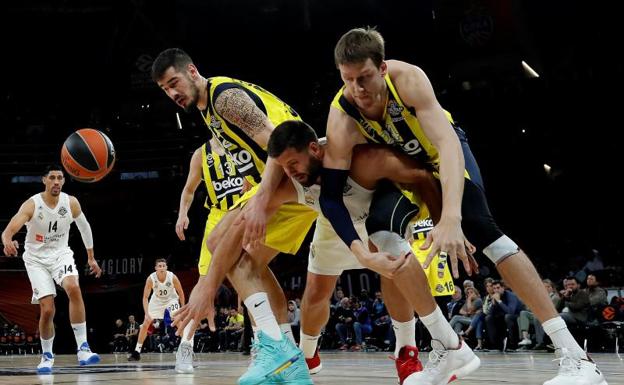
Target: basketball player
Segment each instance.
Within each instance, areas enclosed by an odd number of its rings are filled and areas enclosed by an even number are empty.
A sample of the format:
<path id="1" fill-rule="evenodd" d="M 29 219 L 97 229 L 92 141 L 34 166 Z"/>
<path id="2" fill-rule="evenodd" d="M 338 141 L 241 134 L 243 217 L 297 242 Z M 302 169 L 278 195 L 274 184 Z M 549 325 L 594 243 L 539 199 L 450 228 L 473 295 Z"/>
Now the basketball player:
<path id="1" fill-rule="evenodd" d="M 203 78 L 189 56 L 180 49 L 172 48 L 161 52 L 154 62 L 152 68 L 152 78 L 175 103 L 187 111 L 197 107 L 219 146 L 232 160 L 238 170 L 250 183 L 257 185 L 262 177 L 263 184 L 278 184 L 283 175 L 282 168 L 267 159 L 266 148 L 268 138 L 274 126 L 286 120 L 300 120 L 299 115 L 289 106 L 267 91 L 253 84 L 226 77 Z M 250 264 L 241 263 L 229 278 L 245 302 L 256 325 L 276 321 L 270 305 L 279 301 L 279 308 L 285 311 L 278 315 L 282 332 L 270 334 L 267 338 L 258 338 L 256 362 L 270 361 L 274 363 L 273 371 L 281 371 L 288 366 L 288 371 L 282 374 L 293 378 L 301 375 L 301 385 L 311 383 L 304 363 L 298 359 L 302 354 L 295 345 L 287 318 L 285 297 L 278 283 L 265 273 L 259 276 L 263 290 L 251 299 L 241 294 L 246 292 L 244 285 L 249 285 L 249 280 L 245 269 L 252 269 Z M 302 205 L 288 204 L 279 207 L 272 220 L 280 222 L 279 232 L 267 235 L 266 246 L 257 246 L 261 254 L 271 255 L 275 250 L 293 255 L 298 250 L 316 217 L 316 212 Z M 201 276 L 188 301 L 198 300 L 204 296 L 212 298 L 222 280 L 218 278 L 230 271 L 229 267 L 215 271 L 213 257 L 206 275 Z M 214 245 L 229 240 L 225 231 L 236 217 L 227 212 L 208 238 L 209 250 L 214 251 Z M 264 187 L 255 187 L 256 199 L 264 199 Z M 265 355 L 277 355 L 268 360 L 264 359 Z M 254 205 L 248 205 L 248 210 L 253 209 Z M 284 364 L 294 362 L 291 366 Z"/>
<path id="2" fill-rule="evenodd" d="M 438 172 L 443 194 L 442 217 L 430 233 L 423 248 L 431 247 L 425 266 L 437 252 L 448 254 L 457 278 L 457 258 L 461 259 L 470 274 L 463 231 L 471 242 L 495 263 L 500 274 L 524 303 L 533 310 L 560 353 L 562 361 L 559 374 L 545 385 L 572 384 L 606 384 L 603 375 L 574 339 L 554 308 L 537 272 L 526 254 L 498 228 L 488 208 L 479 169 L 468 145 L 464 132 L 455 125 L 450 114 L 439 105 L 427 76 L 420 68 L 404 62 L 384 59 L 384 39 L 375 29 L 358 28 L 345 33 L 335 46 L 335 61 L 344 84 L 332 102 L 327 125 L 328 146 L 324 163 L 325 169 L 320 206 L 344 242 L 353 249 L 362 245 L 342 201 L 342 190 L 349 168 L 353 146 L 362 142 L 386 143 L 427 164 Z M 459 341 L 454 340 L 442 345 L 436 344 L 433 351 L 434 357 L 450 357 L 446 360 L 430 360 L 425 370 L 414 380 L 440 384 L 451 373 L 456 363 L 450 358 Z M 443 314 L 437 309 L 434 314 L 420 314 L 425 325 L 443 320 Z M 371 208 L 371 219 L 382 218 Z M 367 226 L 372 239 L 377 229 Z"/>
<path id="3" fill-rule="evenodd" d="M 401 258 L 392 258 L 386 253 L 372 253 L 355 250 L 356 260 L 345 246 L 339 242 L 331 242 L 331 233 L 335 234 L 327 221 L 321 218 L 317 223 L 311 254 L 309 270 L 325 272 L 331 268 L 331 276 L 307 275 L 312 280 L 305 286 L 304 301 L 313 302 L 314 308 L 320 314 L 313 314 L 306 308 L 302 308 L 302 317 L 318 322 L 318 331 L 327 321 L 328 302 L 338 275 L 345 269 L 368 267 L 403 286 L 407 295 L 399 297 L 389 309 L 394 318 L 413 319 L 413 308 L 420 309 L 428 299 L 435 305 L 426 279 L 419 264 L 411 253 L 409 244 L 398 235 L 393 240 Z M 323 152 L 312 129 L 302 121 L 288 121 L 279 125 L 271 135 L 268 151 L 287 170 L 286 174 L 297 180 L 292 182 L 286 177 L 269 201 L 271 209 L 284 202 L 297 201 L 318 208 L 318 198 L 319 186 L 303 187 L 297 182 L 310 186 L 316 183 L 321 166 Z M 367 148 L 356 158 L 360 161 L 354 167 L 353 180 L 346 189 L 351 215 L 361 223 L 360 232 L 366 235 L 363 225 L 373 193 L 372 189 L 376 187 L 379 180 L 385 177 L 398 181 L 411 184 L 411 188 L 422 192 L 434 202 L 439 190 L 432 177 L 423 177 L 427 172 L 415 168 L 417 163 L 405 156 L 397 157 L 391 150 L 382 148 Z M 241 252 L 243 224 L 234 224 L 228 230 L 229 239 L 235 239 L 238 243 L 232 243 L 230 251 L 226 249 L 229 242 L 225 241 L 215 250 L 213 262 L 217 262 Z M 401 360 L 405 377 L 422 368 L 414 351 L 415 340 L 412 322 L 411 340 L 407 333 L 399 336 L 398 343 L 409 340 L 404 344 L 412 359 Z M 212 297 L 201 303 L 191 303 L 178 314 L 179 327 L 184 327 L 184 320 L 203 315 L 205 310 L 212 306 Z M 458 352 L 464 365 L 460 377 L 479 367 L 479 361 L 466 345 Z M 404 204 L 396 209 L 394 214 L 406 223 L 417 211 L 412 204 Z M 299 150 L 299 158 L 284 160 L 279 149 L 288 146 Z M 315 148 L 314 161 L 308 159 L 308 146 Z M 438 329 L 454 335 L 447 322 L 446 329 L 440 325 Z M 304 171 L 291 173 L 292 167 L 301 167 Z M 273 233 L 270 220 L 266 234 Z M 431 330 L 432 334 L 436 335 L 437 330 Z M 402 162 L 408 162 L 408 168 Z"/>
<path id="4" fill-rule="evenodd" d="M 211 255 L 206 243 L 209 235 L 218 223 L 233 206 L 234 202 L 238 200 L 242 191 L 244 179 L 237 170 L 233 162 L 223 153 L 216 152 L 215 147 L 219 149 L 218 144 L 211 145 L 210 140 L 196 150 L 191 158 L 187 180 L 181 195 L 178 218 L 175 229 L 180 240 L 185 240 L 184 230 L 188 228 L 189 222 L 188 211 L 193 201 L 195 191 L 203 179 L 208 193 L 205 204 L 209 211 L 203 238 L 198 267 L 200 276 L 205 276 L 210 265 Z M 176 354 L 176 370 L 181 373 L 193 373 L 192 358 L 192 339 L 194 331 L 194 326 L 191 322 L 184 330 L 181 343 Z M 278 307 L 286 301 L 281 290 L 277 290 L 277 295 L 281 294 L 281 298 L 272 302 L 272 307 L 280 320 L 285 323 L 286 310 Z M 266 266 L 261 273 L 267 276 L 267 280 L 276 281 L 270 269 Z M 235 277 L 230 281 L 236 281 Z"/>
<path id="5" fill-rule="evenodd" d="M 73 256 L 73 252 L 68 245 L 69 232 L 71 223 L 75 222 L 79 230 L 87 252 L 90 273 L 99 278 L 102 272 L 94 256 L 92 231 L 77 199 L 61 191 L 65 181 L 62 169 L 59 165 L 50 165 L 41 178 L 46 190 L 31 197 L 23 203 L 17 213 L 11 220 L 2 234 L 5 256 L 17 256 L 18 242 L 11 239 L 25 224 L 27 229 L 23 259 L 33 291 L 32 303 L 40 305 L 39 329 L 43 355 L 37 369 L 38 373 L 51 373 L 54 362 L 53 343 L 55 332 L 53 323 L 55 310 L 54 298 L 56 294 L 55 283 L 62 287 L 69 297 L 69 315 L 78 348 L 77 355 L 80 366 L 96 364 L 101 358 L 90 350 L 87 338 L 85 308 L 78 281 L 78 273 Z"/>
<path id="6" fill-rule="evenodd" d="M 143 299 L 143 308 L 145 316 L 140 329 L 135 350 L 131 352 L 128 358 L 129 361 L 139 361 L 141 357 L 140 353 L 149 328 L 154 319 L 165 319 L 165 311 L 172 315 L 185 303 L 185 296 L 179 280 L 172 272 L 168 271 L 166 259 L 155 259 L 155 271 L 149 275 L 144 286 Z M 191 357 L 192 355 L 192 344 L 191 346 Z"/>

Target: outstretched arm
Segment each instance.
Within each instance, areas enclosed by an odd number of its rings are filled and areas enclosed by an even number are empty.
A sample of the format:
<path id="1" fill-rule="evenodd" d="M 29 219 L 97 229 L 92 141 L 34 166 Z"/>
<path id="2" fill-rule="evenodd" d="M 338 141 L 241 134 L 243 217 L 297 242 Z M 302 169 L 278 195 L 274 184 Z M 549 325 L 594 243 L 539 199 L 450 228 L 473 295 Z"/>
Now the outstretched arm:
<path id="1" fill-rule="evenodd" d="M 192 156 L 190 163 L 189 170 L 186 182 L 181 194 L 178 214 L 178 218 L 176 223 L 175 230 L 177 235 L 180 240 L 185 240 L 184 230 L 188 228 L 189 223 L 188 212 L 194 198 L 194 193 L 201 182 L 202 170 L 202 160 L 201 147 L 196 149 Z"/>
<path id="2" fill-rule="evenodd" d="M 179 301 L 181 306 L 184 306 L 185 302 L 185 294 L 180 282 L 177 276 L 174 275 L 173 281 L 174 287 L 179 297 Z"/>
<path id="3" fill-rule="evenodd" d="M 18 242 L 12 239 L 15 234 L 23 227 L 25 223 L 29 221 L 34 213 L 34 203 L 32 199 L 29 199 L 21 205 L 17 213 L 12 218 L 3 232 L 1 236 L 4 247 L 4 254 L 7 256 L 17 256 L 18 252 Z"/>
<path id="4" fill-rule="evenodd" d="M 90 267 L 90 274 L 94 274 L 96 278 L 100 277 L 102 273 L 101 269 L 95 259 L 94 254 L 93 237 L 91 227 L 84 214 L 78 201 L 74 196 L 70 196 L 70 207 L 72 212 L 72 216 L 81 235 L 82 240 L 87 252 L 88 259 L 88 263 Z"/>

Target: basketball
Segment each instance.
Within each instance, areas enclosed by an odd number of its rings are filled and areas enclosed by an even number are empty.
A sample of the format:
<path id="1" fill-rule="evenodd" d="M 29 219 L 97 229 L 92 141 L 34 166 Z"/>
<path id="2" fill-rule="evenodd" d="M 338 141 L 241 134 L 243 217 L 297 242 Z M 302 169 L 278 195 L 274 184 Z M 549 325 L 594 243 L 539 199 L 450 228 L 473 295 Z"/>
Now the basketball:
<path id="1" fill-rule="evenodd" d="M 115 162 L 115 151 L 111 140 L 101 131 L 89 128 L 85 128 L 76 131 L 69 136 L 65 141 L 62 147 L 61 154 L 61 162 L 66 171 L 75 179 L 81 182 L 90 183 L 98 181 L 105 177 L 112 169 Z"/>

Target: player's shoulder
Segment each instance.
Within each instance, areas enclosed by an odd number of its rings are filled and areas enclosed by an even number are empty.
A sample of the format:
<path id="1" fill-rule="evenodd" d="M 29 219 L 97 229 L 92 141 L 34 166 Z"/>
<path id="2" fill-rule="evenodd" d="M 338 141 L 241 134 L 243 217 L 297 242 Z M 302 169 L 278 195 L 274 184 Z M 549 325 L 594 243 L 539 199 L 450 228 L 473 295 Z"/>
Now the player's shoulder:
<path id="1" fill-rule="evenodd" d="M 418 66 L 399 60 L 390 59 L 386 61 L 388 72 L 392 78 L 397 76 L 413 74 L 422 71 Z"/>

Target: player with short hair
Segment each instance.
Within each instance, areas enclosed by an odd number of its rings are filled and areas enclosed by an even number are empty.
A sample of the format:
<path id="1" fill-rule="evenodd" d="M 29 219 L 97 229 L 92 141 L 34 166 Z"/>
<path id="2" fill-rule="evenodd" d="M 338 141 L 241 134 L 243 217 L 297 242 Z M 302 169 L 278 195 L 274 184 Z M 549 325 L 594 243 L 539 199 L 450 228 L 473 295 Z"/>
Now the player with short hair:
<path id="1" fill-rule="evenodd" d="M 87 253 L 90 273 L 99 278 L 102 272 L 94 256 L 93 237 L 90 225 L 85 216 L 77 199 L 61 191 L 65 181 L 63 170 L 59 165 L 49 165 L 41 178 L 46 190 L 34 195 L 24 202 L 2 233 L 2 242 L 4 246 L 4 254 L 8 256 L 18 256 L 18 242 L 11 238 L 26 224 L 27 230 L 24 246 L 25 250 L 22 256 L 33 291 L 32 303 L 40 305 L 39 329 L 43 355 L 37 369 L 38 373 L 51 373 L 54 362 L 53 343 L 55 333 L 54 324 L 56 284 L 62 287 L 69 297 L 69 316 L 78 349 L 77 353 L 78 361 L 81 366 L 95 364 L 100 361 L 100 357 L 90 349 L 87 339 L 85 308 L 79 284 L 78 273 L 73 256 L 73 252 L 68 245 L 70 226 L 75 222 L 79 230 Z"/>

